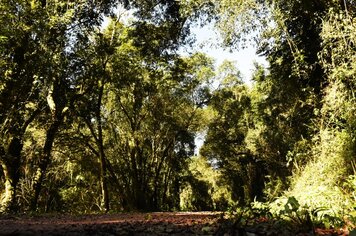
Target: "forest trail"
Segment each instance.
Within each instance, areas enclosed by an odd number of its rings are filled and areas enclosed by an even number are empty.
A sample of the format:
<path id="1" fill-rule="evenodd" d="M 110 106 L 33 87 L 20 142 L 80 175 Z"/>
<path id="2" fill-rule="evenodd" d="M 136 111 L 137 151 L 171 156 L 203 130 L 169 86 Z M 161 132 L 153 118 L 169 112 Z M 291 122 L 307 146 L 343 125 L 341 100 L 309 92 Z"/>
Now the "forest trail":
<path id="1" fill-rule="evenodd" d="M 318 229 L 314 232 L 304 233 L 293 233 L 285 229 L 276 230 L 269 224 L 265 222 L 242 228 L 235 226 L 228 221 L 224 220 L 222 213 L 212 212 L 158 212 L 156 213 L 129 213 L 98 215 L 82 215 L 78 216 L 66 215 L 47 215 L 31 217 L 29 216 L 16 217 L 12 216 L 0 216 L 0 235 L 24 235 L 28 236 L 33 235 L 97 235 L 186 235 L 218 235 L 227 236 L 231 235 L 242 236 L 277 235 L 306 235 L 348 235 L 348 232 L 325 230 Z"/>

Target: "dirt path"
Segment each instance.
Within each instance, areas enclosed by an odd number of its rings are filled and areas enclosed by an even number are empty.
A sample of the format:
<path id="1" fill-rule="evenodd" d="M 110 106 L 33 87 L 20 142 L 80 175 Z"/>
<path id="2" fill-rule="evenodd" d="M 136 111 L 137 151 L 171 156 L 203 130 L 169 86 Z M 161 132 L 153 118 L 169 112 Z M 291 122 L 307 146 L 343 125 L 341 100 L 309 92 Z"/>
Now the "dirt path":
<path id="1" fill-rule="evenodd" d="M 0 218 L 0 235 L 91 235 L 216 235 L 218 228 L 217 222 L 219 217 L 219 213 L 203 212 L 198 213 L 135 213 L 107 215 L 61 216 L 55 216 L 47 217 L 43 216 L 30 218 L 26 217 L 17 218 L 13 217 L 7 217 Z"/>
<path id="2" fill-rule="evenodd" d="M 348 232 L 336 231 L 322 229 L 318 229 L 314 232 L 300 233 L 293 233 L 282 227 L 277 230 L 268 222 L 262 222 L 241 228 L 239 228 L 230 221 L 224 220 L 221 213 L 211 212 L 161 213 L 130 213 L 99 215 L 88 215 L 74 216 L 70 215 L 38 216 L 34 217 L 26 216 L 20 217 L 0 216 L 0 235 L 24 235 L 28 236 L 35 235 L 66 235 L 70 236 L 89 235 L 104 235 L 108 236 L 119 235 L 197 235 L 246 236 L 269 236 L 280 235 L 285 236 L 294 235 L 301 236 L 322 235 L 326 236 L 339 235 L 348 235 Z"/>

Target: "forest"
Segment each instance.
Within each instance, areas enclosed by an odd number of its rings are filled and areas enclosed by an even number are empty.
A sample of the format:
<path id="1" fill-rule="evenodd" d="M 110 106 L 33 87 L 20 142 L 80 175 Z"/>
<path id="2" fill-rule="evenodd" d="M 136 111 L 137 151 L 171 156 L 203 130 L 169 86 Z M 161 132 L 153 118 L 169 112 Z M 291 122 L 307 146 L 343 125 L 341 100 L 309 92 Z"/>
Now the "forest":
<path id="1" fill-rule="evenodd" d="M 331 225 L 356 224 L 356 2 L 351 0 L 79 0 L 0 0 L 0 214 L 17 213 L 67 213 L 80 214 L 140 211 L 145 212 L 168 211 L 235 211 L 246 208 L 256 212 L 274 217 L 284 214 L 301 221 L 301 216 Z M 232 51 L 238 51 L 252 44 L 268 62 L 268 67 L 255 63 L 251 84 L 244 82 L 237 64 L 227 60 L 218 67 L 214 60 L 195 47 L 188 53 L 182 53 L 182 48 L 192 48 L 195 40 L 192 28 L 211 24 L 223 40 L 220 46 Z M 198 153 L 195 141 L 198 136 L 204 136 L 204 142 Z"/>

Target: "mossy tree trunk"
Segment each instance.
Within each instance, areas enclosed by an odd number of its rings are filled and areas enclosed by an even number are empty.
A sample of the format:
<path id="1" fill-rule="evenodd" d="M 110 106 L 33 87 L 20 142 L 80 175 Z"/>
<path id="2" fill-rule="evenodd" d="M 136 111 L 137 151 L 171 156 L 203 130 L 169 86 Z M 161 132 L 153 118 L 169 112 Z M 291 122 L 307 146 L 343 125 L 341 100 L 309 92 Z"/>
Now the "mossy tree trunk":
<path id="1" fill-rule="evenodd" d="M 17 187 L 20 179 L 21 161 L 21 153 L 23 145 L 20 138 L 15 137 L 11 139 L 7 149 L 2 148 L 1 153 L 1 165 L 4 173 L 5 183 L 5 190 L 2 196 L 1 201 L 1 205 L 0 212 L 12 213 L 17 212 L 17 204 L 16 197 Z"/>

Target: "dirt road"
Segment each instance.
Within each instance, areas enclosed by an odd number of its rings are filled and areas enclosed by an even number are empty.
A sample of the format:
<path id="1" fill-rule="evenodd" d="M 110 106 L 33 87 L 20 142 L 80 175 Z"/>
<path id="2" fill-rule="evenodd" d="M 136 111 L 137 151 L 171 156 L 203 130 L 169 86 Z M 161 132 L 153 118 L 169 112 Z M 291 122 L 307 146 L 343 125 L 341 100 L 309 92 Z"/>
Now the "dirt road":
<path id="1" fill-rule="evenodd" d="M 218 230 L 218 226 L 217 222 L 219 217 L 219 213 L 201 212 L 199 213 L 138 213 L 120 214 L 98 215 L 68 216 L 70 215 L 55 216 L 17 217 L 4 217 L 0 218 L 0 235 L 92 235 L 182 235 L 215 235 Z"/>
<path id="2" fill-rule="evenodd" d="M 54 236 L 65 235 L 71 236 L 88 235 L 103 235 L 107 236 L 122 235 L 137 235 L 141 236 L 166 235 L 205 235 L 236 236 L 272 236 L 276 235 L 289 236 L 301 236 L 322 235 L 326 236 L 341 235 L 345 236 L 349 235 L 348 231 L 338 230 L 315 229 L 314 231 L 307 232 L 298 230 L 292 231 L 282 226 L 277 227 L 273 222 L 267 221 L 259 221 L 256 223 L 243 226 L 235 224 L 230 220 L 225 220 L 221 213 L 211 212 L 182 212 L 178 213 L 166 212 L 158 212 L 156 213 L 129 213 L 98 215 L 82 215 L 78 216 L 68 215 L 45 215 L 32 217 L 28 216 L 14 217 L 16 216 L 0 216 L 0 236 L 5 235 L 21 236 L 44 235 Z"/>

